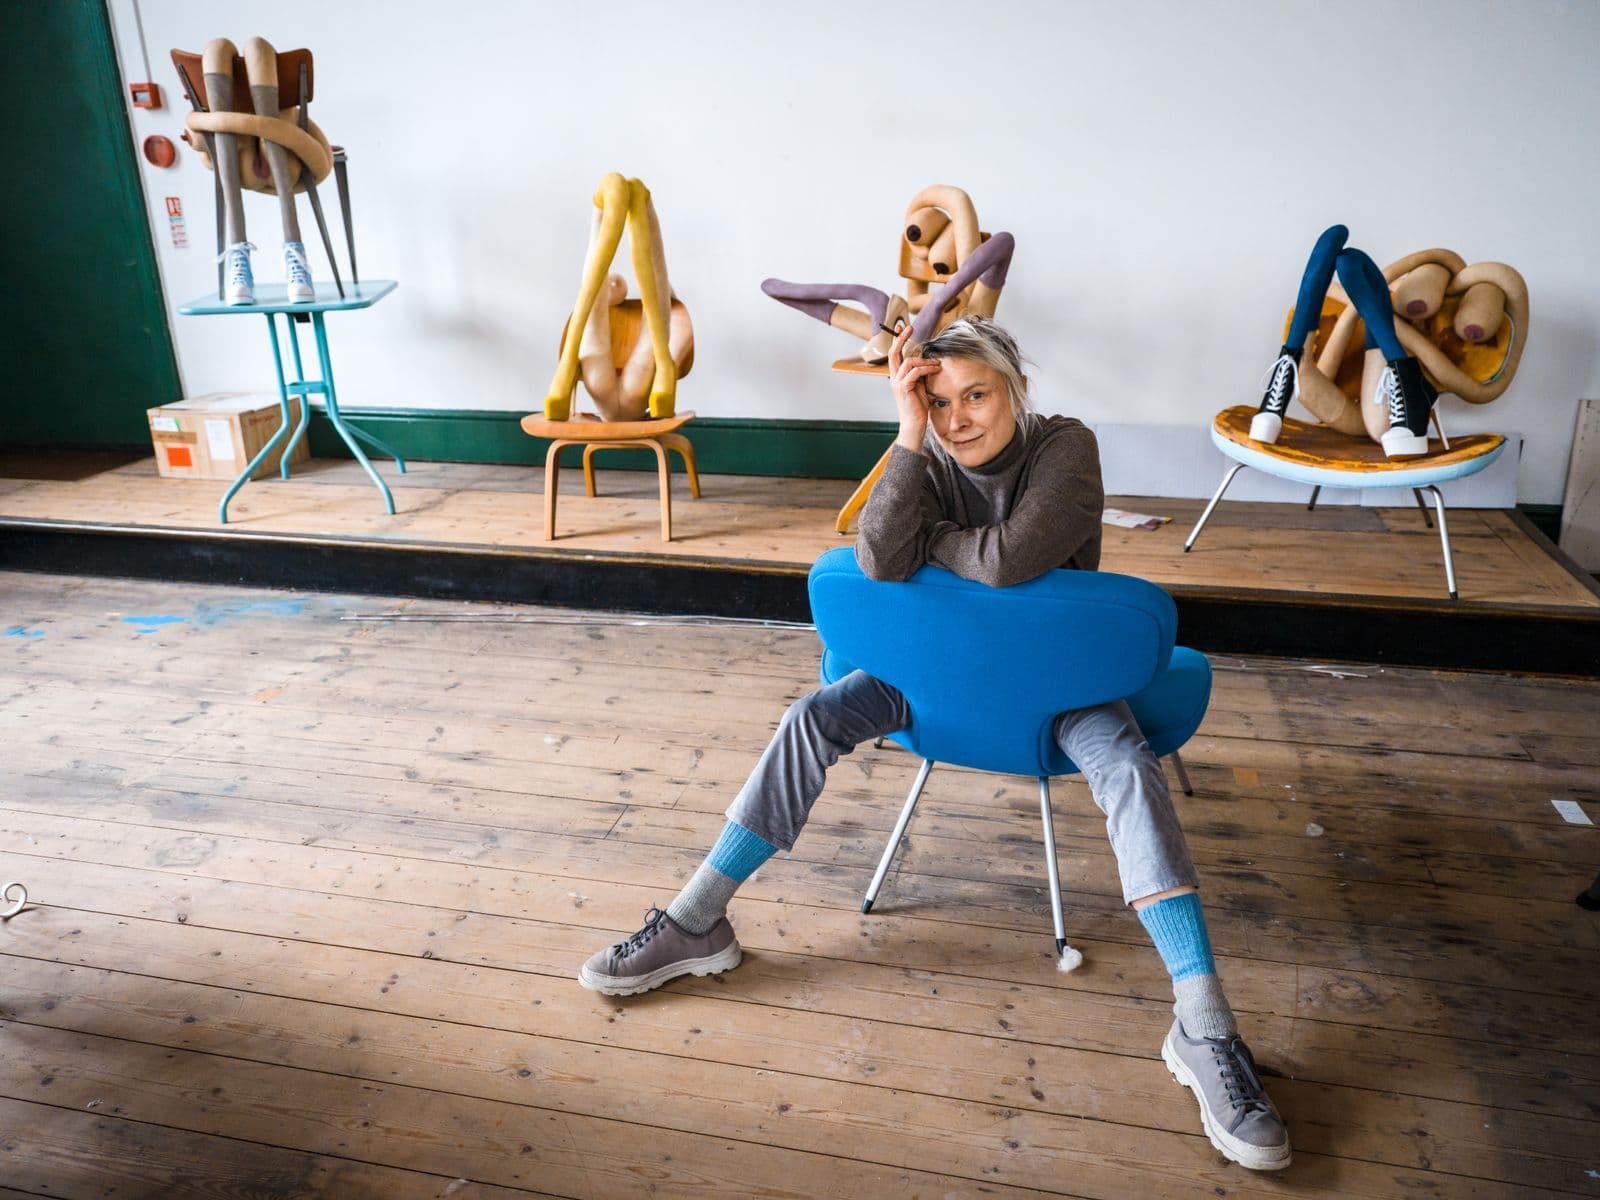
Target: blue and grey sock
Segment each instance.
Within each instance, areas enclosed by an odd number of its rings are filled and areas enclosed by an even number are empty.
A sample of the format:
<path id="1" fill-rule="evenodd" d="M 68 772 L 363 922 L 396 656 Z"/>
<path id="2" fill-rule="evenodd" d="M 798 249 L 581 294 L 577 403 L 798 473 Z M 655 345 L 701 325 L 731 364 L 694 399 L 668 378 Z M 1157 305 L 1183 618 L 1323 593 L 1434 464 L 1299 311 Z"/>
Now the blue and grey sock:
<path id="1" fill-rule="evenodd" d="M 1176 1013 L 1190 1037 L 1230 1037 L 1237 1033 L 1237 1024 L 1217 975 L 1202 906 L 1197 894 L 1189 893 L 1162 900 L 1138 910 L 1138 916 L 1150 935 L 1173 981 Z"/>
<path id="2" fill-rule="evenodd" d="M 726 824 L 708 856 L 666 911 L 672 920 L 691 933 L 704 933 L 725 915 L 728 904 L 740 885 L 777 851 L 777 847 L 731 820 Z"/>

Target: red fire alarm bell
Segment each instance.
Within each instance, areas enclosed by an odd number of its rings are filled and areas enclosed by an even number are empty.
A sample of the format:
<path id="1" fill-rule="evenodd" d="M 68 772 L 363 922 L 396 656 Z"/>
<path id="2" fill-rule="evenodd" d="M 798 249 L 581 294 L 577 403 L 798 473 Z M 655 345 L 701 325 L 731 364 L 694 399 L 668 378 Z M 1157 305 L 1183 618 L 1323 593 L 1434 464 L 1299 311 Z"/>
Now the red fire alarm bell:
<path id="1" fill-rule="evenodd" d="M 143 140 L 143 153 L 146 160 L 155 166 L 163 168 L 172 166 L 176 158 L 175 147 L 171 140 L 162 135 L 151 135 Z"/>
<path id="2" fill-rule="evenodd" d="M 151 82 L 137 82 L 129 84 L 132 106 L 153 109 L 162 108 L 161 92 L 158 84 Z"/>

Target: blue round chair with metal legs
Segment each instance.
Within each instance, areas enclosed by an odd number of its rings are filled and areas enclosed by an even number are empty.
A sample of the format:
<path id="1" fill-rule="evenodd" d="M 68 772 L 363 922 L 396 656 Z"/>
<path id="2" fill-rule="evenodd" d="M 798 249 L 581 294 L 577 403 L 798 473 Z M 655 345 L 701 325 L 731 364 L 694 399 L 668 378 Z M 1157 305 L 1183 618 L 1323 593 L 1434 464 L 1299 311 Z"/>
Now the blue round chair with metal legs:
<path id="1" fill-rule="evenodd" d="M 868 580 L 848 547 L 823 553 L 810 571 L 809 588 L 813 619 L 824 646 L 820 675 L 825 685 L 859 669 L 896 686 L 906 698 L 913 721 L 889 738 L 924 759 L 865 898 L 861 911 L 871 911 L 934 762 L 1037 778 L 1057 953 L 1066 942 L 1048 781 L 1079 770 L 1053 741 L 1054 719 L 1061 712 L 1125 698 L 1154 754 L 1172 759 L 1185 795 L 1193 793 L 1178 753 L 1204 719 L 1211 691 L 1211 667 L 1202 653 L 1175 645 L 1176 609 L 1170 595 L 1146 580 L 1108 573 L 1056 570 L 1020 585 L 999 589 L 965 580 L 939 567 L 925 566 L 904 583 Z"/>
<path id="2" fill-rule="evenodd" d="M 1259 442 L 1249 435 L 1256 408 L 1237 406 L 1222 411 L 1215 417 L 1211 433 L 1214 445 L 1234 462 L 1184 543 L 1184 552 L 1190 551 L 1235 476 L 1247 466 L 1270 475 L 1309 485 L 1313 489 L 1307 507 L 1313 509 L 1323 488 L 1411 488 L 1425 521 L 1432 526 L 1422 492 L 1430 492 L 1435 506 L 1448 592 L 1452 601 L 1459 598 L 1444 501 L 1439 485 L 1475 474 L 1491 465 L 1506 448 L 1504 435 L 1485 433 L 1460 436 L 1449 442 L 1440 437 L 1441 448 L 1422 458 L 1389 459 L 1377 443 L 1335 432 L 1327 427 L 1285 417 L 1278 443 Z"/>

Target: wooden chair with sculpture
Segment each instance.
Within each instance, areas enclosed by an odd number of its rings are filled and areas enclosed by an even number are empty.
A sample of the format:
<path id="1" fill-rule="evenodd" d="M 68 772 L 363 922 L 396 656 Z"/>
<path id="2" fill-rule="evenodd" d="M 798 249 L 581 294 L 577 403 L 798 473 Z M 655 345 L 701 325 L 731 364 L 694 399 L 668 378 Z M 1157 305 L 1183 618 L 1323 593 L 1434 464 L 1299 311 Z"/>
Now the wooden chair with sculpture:
<path id="1" fill-rule="evenodd" d="M 913 323 L 913 342 L 924 343 L 952 321 L 967 315 L 993 317 L 1013 254 L 1014 240 L 1010 233 L 982 233 L 974 205 L 965 190 L 949 185 L 934 185 L 920 191 L 909 203 L 902 226 L 898 275 L 907 283 L 904 298 L 864 285 L 795 283 L 769 277 L 761 286 L 768 296 L 864 341 L 857 355 L 833 362 L 834 371 L 886 378 L 889 345 L 898 329 L 908 320 Z M 887 449 L 843 506 L 836 519 L 836 531 L 844 535 L 870 495 L 890 456 Z"/>
<path id="2" fill-rule="evenodd" d="M 1459 597 L 1441 484 L 1477 473 L 1498 459 L 1506 442 L 1500 433 L 1446 434 L 1434 401 L 1445 392 L 1478 406 L 1501 396 L 1515 375 L 1529 329 L 1528 290 L 1520 273 L 1500 262 L 1468 263 L 1453 251 L 1437 248 L 1413 253 L 1381 269 L 1361 251 L 1345 247 L 1348 230 L 1335 225 L 1322 234 L 1312 252 L 1295 305 L 1286 319 L 1284 343 L 1258 407 L 1233 406 L 1215 415 L 1211 441 L 1233 463 L 1184 544 L 1189 552 L 1236 474 L 1246 466 L 1312 487 L 1311 508 L 1323 488 L 1411 489 L 1425 521 L 1432 526 L 1423 493 L 1433 497 L 1449 597 Z M 1289 404 L 1297 400 L 1318 420 L 1309 423 L 1288 415 Z"/>
<path id="3" fill-rule="evenodd" d="M 559 346 L 559 362 L 541 414 L 525 416 L 520 425 L 530 435 L 551 440 L 545 460 L 544 539 L 554 540 L 560 453 L 569 446 L 581 446 L 587 496 L 596 497 L 593 457 L 603 449 L 647 449 L 655 452 L 658 468 L 662 541 L 672 540 L 670 451 L 680 454 L 694 499 L 701 495 L 693 447 L 680 429 L 694 418 L 694 412 L 676 412 L 676 384 L 693 366 L 693 332 L 688 310 L 671 292 L 659 226 L 648 189 L 639 181 L 613 173 L 603 178 L 593 198 L 596 209 L 579 296 L 564 327 Z M 626 228 L 641 298 L 628 300 L 625 278 L 607 272 Z M 580 379 L 598 411 L 593 414 L 572 412 L 573 391 Z"/>

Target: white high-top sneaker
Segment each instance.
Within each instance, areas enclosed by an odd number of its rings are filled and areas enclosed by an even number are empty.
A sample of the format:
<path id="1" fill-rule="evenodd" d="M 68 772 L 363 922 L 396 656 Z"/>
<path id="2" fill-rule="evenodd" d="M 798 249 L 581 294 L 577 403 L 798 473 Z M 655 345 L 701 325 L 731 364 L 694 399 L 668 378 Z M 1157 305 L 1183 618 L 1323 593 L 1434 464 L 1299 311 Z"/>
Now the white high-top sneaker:
<path id="1" fill-rule="evenodd" d="M 249 254 L 257 247 L 247 242 L 240 242 L 227 247 L 219 258 L 224 264 L 224 284 L 223 299 L 225 304 L 232 306 L 253 305 L 253 277 Z"/>
<path id="2" fill-rule="evenodd" d="M 297 241 L 284 242 L 285 275 L 287 283 L 287 299 L 289 303 L 304 303 L 314 301 L 316 297 L 314 285 L 311 276 L 304 243 Z"/>

